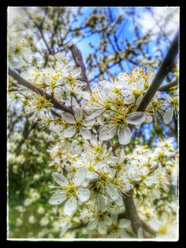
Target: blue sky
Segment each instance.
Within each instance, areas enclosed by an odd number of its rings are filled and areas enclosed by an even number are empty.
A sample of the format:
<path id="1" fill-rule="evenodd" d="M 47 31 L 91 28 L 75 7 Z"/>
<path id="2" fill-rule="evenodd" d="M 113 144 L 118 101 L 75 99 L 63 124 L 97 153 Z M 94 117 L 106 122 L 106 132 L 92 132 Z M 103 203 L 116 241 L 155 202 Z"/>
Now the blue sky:
<path id="1" fill-rule="evenodd" d="M 137 19 L 139 23 L 140 36 L 153 28 L 155 34 L 158 30 L 157 26 L 152 17 L 147 10 L 143 7 L 125 7 L 123 11 L 123 7 L 111 7 L 113 14 L 118 14 L 125 15 L 124 11 L 128 9 L 130 10 L 135 8 L 136 15 L 139 16 Z M 170 41 L 172 40 L 175 32 L 179 25 L 179 8 L 177 7 L 174 8 L 170 7 L 169 8 L 165 7 L 153 7 L 152 9 L 155 19 L 159 20 L 160 23 L 164 23 L 163 22 L 162 18 L 166 17 L 165 13 L 170 14 L 172 16 L 168 23 L 167 21 L 164 26 L 164 31 L 169 31 L 169 37 Z M 99 38 L 97 34 L 95 34 L 90 37 L 85 39 L 78 38 L 74 38 L 73 42 L 78 46 L 82 53 L 85 65 L 86 67 L 86 58 L 93 50 L 89 47 L 88 43 L 90 42 L 93 44 L 98 44 Z M 128 18 L 125 25 L 125 29 L 119 38 L 119 40 L 124 41 L 126 38 L 130 42 L 135 38 L 134 27 L 133 29 L 132 19 Z M 78 19 L 75 25 L 81 25 L 86 17 L 90 16 L 93 7 L 83 7 L 84 15 Z M 149 45 L 149 53 L 153 58 L 154 54 L 155 43 L 153 39 L 157 37 L 154 35 Z M 129 72 L 132 68 L 132 63 L 123 61 L 123 66 L 125 71 Z M 109 71 L 115 75 L 121 72 L 117 66 L 115 66 Z M 162 44 L 161 51 L 165 56 L 166 51 L 165 47 L 166 47 L 164 42 L 162 39 Z M 89 79 L 93 77 L 94 72 L 89 75 Z M 123 43 L 123 49 L 125 49 L 125 45 Z M 74 8 L 76 7 L 71 7 Z"/>

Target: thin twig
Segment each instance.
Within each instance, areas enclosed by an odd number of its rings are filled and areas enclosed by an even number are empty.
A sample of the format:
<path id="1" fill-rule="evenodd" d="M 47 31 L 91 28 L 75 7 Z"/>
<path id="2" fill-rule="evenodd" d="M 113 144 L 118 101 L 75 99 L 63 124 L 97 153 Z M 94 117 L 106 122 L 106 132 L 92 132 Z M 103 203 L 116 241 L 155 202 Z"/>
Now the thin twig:
<path id="1" fill-rule="evenodd" d="M 45 38 L 42 28 L 44 20 L 44 17 L 41 23 L 40 24 L 40 25 L 34 21 L 32 17 L 29 12 L 28 12 L 26 8 L 23 8 L 23 9 L 27 14 L 29 16 L 30 20 L 32 20 L 34 24 L 37 28 L 40 33 L 40 34 L 47 49 L 49 53 L 49 54 L 54 55 L 53 51 L 51 50 Z"/>
<path id="2" fill-rule="evenodd" d="M 76 45 L 74 44 L 73 44 L 68 48 L 70 48 L 72 55 L 73 58 L 75 62 L 76 66 L 81 68 L 81 80 L 87 83 L 87 87 L 83 89 L 88 90 L 91 92 L 91 90 L 88 79 L 86 73 L 86 69 L 84 64 L 82 55 L 80 51 Z"/>
<path id="3" fill-rule="evenodd" d="M 169 91 L 172 87 L 177 86 L 178 82 L 178 79 L 177 78 L 171 82 L 164 85 L 159 88 L 158 91 Z"/>

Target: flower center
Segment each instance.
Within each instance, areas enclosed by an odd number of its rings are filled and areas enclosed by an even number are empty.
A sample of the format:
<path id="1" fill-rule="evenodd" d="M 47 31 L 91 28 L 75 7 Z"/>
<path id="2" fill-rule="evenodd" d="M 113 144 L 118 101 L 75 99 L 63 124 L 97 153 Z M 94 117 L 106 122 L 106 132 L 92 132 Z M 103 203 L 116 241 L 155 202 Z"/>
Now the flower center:
<path id="1" fill-rule="evenodd" d="M 121 89 L 116 88 L 112 91 L 116 94 L 121 94 Z"/>
<path id="2" fill-rule="evenodd" d="M 162 226 L 161 225 L 158 231 L 160 234 L 165 235 L 167 232 L 167 226 L 165 225 Z"/>
<path id="3" fill-rule="evenodd" d="M 83 122 L 80 120 L 81 121 L 76 121 L 75 124 L 76 128 L 78 129 L 82 127 L 83 126 Z"/>
<path id="4" fill-rule="evenodd" d="M 102 145 L 98 145 L 94 147 L 95 154 L 96 153 L 101 153 L 102 149 Z"/>
<path id="5" fill-rule="evenodd" d="M 114 124 L 120 127 L 127 124 L 125 120 L 125 119 L 124 115 L 117 115 L 113 121 Z"/>
<path id="6" fill-rule="evenodd" d="M 76 196 L 76 192 L 78 188 L 76 187 L 78 186 L 74 186 L 70 181 L 69 184 L 67 187 L 61 187 L 67 192 L 65 192 L 67 196 Z"/>
<path id="7" fill-rule="evenodd" d="M 66 79 L 67 83 L 72 84 L 74 83 L 74 78 L 73 80 L 72 76 L 70 72 L 69 75 Z"/>

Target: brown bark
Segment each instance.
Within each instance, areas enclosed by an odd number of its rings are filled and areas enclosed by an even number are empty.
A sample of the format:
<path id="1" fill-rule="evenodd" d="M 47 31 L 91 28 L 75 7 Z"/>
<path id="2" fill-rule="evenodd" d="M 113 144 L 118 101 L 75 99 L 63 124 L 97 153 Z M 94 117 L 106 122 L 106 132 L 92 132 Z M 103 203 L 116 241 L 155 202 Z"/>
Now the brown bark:
<path id="1" fill-rule="evenodd" d="M 139 228 L 142 228 L 142 223 L 138 215 L 135 205 L 133 197 L 133 189 L 131 190 L 127 193 L 127 196 L 123 195 L 123 200 L 125 205 L 126 211 L 128 218 L 129 219 L 131 220 L 131 223 L 135 236 L 138 237 L 138 232 Z"/>

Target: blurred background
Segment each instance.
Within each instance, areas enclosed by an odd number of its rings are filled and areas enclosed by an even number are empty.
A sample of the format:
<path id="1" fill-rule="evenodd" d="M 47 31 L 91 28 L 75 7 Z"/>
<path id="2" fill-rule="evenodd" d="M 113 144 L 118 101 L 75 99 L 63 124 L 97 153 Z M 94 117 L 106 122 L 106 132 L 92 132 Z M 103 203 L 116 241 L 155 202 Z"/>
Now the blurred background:
<path id="1" fill-rule="evenodd" d="M 42 68 L 47 67 L 50 63 L 50 55 L 54 55 L 59 52 L 63 52 L 67 57 L 71 58 L 70 46 L 73 42 L 81 50 L 91 88 L 95 87 L 98 81 L 115 77 L 122 72 L 130 72 L 133 67 L 140 66 L 157 70 L 166 53 L 175 34 L 179 27 L 179 7 L 8 7 L 8 25 L 14 25 L 23 38 L 28 41 L 33 53 L 33 65 Z M 48 186 L 52 181 L 51 174 L 54 168 L 48 166 L 50 159 L 47 150 L 52 144 L 51 133 L 47 126 L 41 128 L 35 120 L 30 120 L 31 114 L 26 114 L 24 104 L 20 95 L 16 95 L 17 87 L 11 84 L 8 88 L 7 101 L 7 114 L 8 160 L 7 172 L 8 176 L 8 237 L 13 238 L 58 238 L 60 231 L 59 224 L 60 208 L 48 204 L 49 194 Z M 143 124 L 140 129 L 133 129 L 133 138 L 127 149 L 132 149 L 137 143 L 154 147 L 161 138 L 173 137 L 175 150 L 177 146 L 178 121 L 175 116 L 170 124 L 165 125 L 162 119 L 157 119 L 157 125 Z M 179 62 L 177 57 L 177 62 L 173 70 L 165 79 L 163 85 L 178 77 Z M 18 70 L 20 73 L 24 71 L 24 67 Z M 66 237 L 75 235 L 66 233 Z M 75 237 L 79 237 L 77 232 Z"/>

